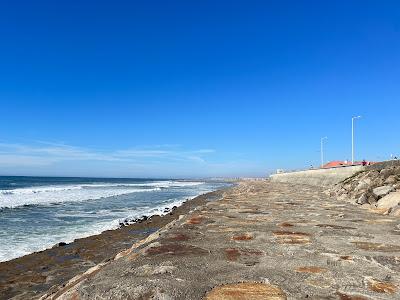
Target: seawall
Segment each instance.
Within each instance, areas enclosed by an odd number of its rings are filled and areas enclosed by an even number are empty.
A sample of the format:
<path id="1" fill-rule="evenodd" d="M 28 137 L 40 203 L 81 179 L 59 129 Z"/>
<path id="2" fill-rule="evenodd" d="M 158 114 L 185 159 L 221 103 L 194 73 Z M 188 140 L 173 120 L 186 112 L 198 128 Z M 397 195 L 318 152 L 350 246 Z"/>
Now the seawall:
<path id="1" fill-rule="evenodd" d="M 360 171 L 364 170 L 365 167 L 361 166 L 350 166 L 346 167 L 341 167 L 325 169 L 316 169 L 301 171 L 291 172 L 278 174 L 274 174 L 270 176 L 271 181 L 278 182 L 305 184 L 316 186 L 330 186 L 335 184 L 351 176 Z"/>
<path id="2" fill-rule="evenodd" d="M 400 275 L 398 261 L 400 246 L 400 236 L 397 231 L 399 221 L 393 217 L 380 215 L 325 195 L 323 187 L 304 185 L 279 184 L 269 181 L 243 181 L 224 192 L 218 201 L 210 201 L 181 216 L 156 232 L 117 255 L 114 260 L 103 262 L 58 287 L 52 287 L 42 299 L 50 300 L 73 299 L 166 299 L 174 300 L 269 299 L 283 300 L 292 299 L 378 299 L 383 300 L 400 299 Z M 18 298 L 28 299 L 24 294 Z"/>

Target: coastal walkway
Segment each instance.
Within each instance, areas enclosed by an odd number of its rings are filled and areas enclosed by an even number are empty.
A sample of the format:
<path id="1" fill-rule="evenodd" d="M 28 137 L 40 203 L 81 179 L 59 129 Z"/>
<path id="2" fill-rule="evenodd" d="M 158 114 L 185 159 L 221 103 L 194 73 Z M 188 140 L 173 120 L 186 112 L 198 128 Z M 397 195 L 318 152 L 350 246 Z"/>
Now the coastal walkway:
<path id="1" fill-rule="evenodd" d="M 181 217 L 119 255 L 112 261 L 104 263 L 73 279 L 64 286 L 46 295 L 50 299 L 247 299 L 400 299 L 400 219 L 375 213 L 350 204 L 330 198 L 319 187 L 265 181 L 261 182 L 243 182 L 225 192 L 220 200 L 210 202 Z"/>

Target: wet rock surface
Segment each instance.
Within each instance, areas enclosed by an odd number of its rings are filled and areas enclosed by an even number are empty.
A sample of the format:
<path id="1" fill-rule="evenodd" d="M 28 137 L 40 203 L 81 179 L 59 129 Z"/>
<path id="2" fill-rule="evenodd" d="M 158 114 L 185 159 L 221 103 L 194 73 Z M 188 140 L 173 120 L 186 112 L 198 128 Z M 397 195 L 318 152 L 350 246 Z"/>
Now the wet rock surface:
<path id="1" fill-rule="evenodd" d="M 224 192 L 222 199 L 199 206 L 194 211 L 181 217 L 119 255 L 118 259 L 103 264 L 51 291 L 47 295 L 48 299 L 249 299 L 400 299 L 400 227 L 399 218 L 388 215 L 384 216 L 327 196 L 322 189 L 313 186 L 297 185 L 264 181 L 260 182 L 244 182 Z"/>

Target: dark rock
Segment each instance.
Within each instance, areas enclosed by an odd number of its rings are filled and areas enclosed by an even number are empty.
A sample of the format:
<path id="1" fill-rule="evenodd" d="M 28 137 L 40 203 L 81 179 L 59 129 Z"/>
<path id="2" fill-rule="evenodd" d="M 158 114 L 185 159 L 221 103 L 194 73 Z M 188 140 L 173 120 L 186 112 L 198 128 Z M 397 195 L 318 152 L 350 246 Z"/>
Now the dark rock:
<path id="1" fill-rule="evenodd" d="M 141 223 L 149 219 L 147 216 L 144 215 L 139 218 L 134 221 L 137 223 Z"/>
<path id="2" fill-rule="evenodd" d="M 56 245 L 59 247 L 62 247 L 67 245 L 68 244 L 64 242 L 60 242 Z"/>
<path id="3" fill-rule="evenodd" d="M 374 194 L 370 194 L 367 201 L 370 205 L 375 205 L 377 203 L 378 199 L 379 198 L 374 195 Z"/>
<path id="4" fill-rule="evenodd" d="M 369 198 L 367 193 L 363 193 L 356 201 L 356 203 L 361 205 L 367 203 L 368 203 L 368 198 Z"/>
<path id="5" fill-rule="evenodd" d="M 124 220 L 119 222 L 119 226 L 122 227 L 130 225 L 131 221 L 127 219 Z"/>

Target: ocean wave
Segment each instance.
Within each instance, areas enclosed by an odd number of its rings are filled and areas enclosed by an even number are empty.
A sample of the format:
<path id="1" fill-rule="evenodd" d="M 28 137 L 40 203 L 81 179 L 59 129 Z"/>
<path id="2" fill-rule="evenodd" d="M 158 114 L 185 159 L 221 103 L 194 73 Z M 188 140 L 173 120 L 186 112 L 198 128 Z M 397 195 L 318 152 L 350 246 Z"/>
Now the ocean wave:
<path id="1" fill-rule="evenodd" d="M 53 192 L 64 191 L 79 190 L 84 189 L 107 188 L 129 188 L 133 187 L 142 188 L 150 187 L 167 188 L 180 187 L 200 185 L 204 182 L 189 182 L 167 181 L 157 181 L 159 182 L 141 183 L 102 183 L 86 184 L 64 185 L 57 185 L 43 186 L 22 188 L 12 189 L 6 189 L 0 190 L 0 195 L 27 194 L 32 194 Z"/>
<path id="2" fill-rule="evenodd" d="M 0 262 L 3 262 L 35 252 L 51 248 L 54 245 L 62 241 L 63 242 L 70 243 L 77 239 L 99 234 L 107 230 L 113 230 L 117 229 L 123 225 L 133 224 L 138 219 L 144 217 L 150 217 L 156 215 L 162 216 L 168 214 L 174 207 L 178 207 L 190 199 L 192 199 L 202 193 L 212 191 L 210 190 L 205 190 L 200 193 L 189 197 L 173 198 L 166 201 L 156 206 L 147 206 L 137 207 L 133 212 L 127 208 L 125 212 L 125 217 L 121 218 L 115 218 L 96 223 L 78 225 L 74 227 L 74 230 L 58 231 L 43 235 L 40 236 L 40 240 L 36 235 L 25 236 L 23 240 L 14 241 L 14 243 L 6 243 L 0 247 Z M 108 215 L 111 217 L 115 215 L 109 210 L 99 210 L 93 216 L 97 216 L 101 215 L 104 216 Z M 56 215 L 59 217 L 77 217 L 78 214 L 69 214 L 61 213 Z M 90 213 L 81 213 L 78 217 L 88 217 Z"/>
<path id="3" fill-rule="evenodd" d="M 93 200 L 128 194 L 134 193 L 158 191 L 162 188 L 150 188 L 146 189 L 130 188 L 120 189 L 110 188 L 108 189 L 68 189 L 52 190 L 47 192 L 31 193 L 26 193 L 0 194 L 0 208 L 14 208 L 22 206 L 29 206 L 44 205 L 60 203 Z"/>
<path id="4" fill-rule="evenodd" d="M 14 208 L 24 206 L 47 205 L 67 202 L 71 202 L 93 200 L 135 193 L 158 191 L 164 188 L 169 188 L 191 186 L 200 185 L 204 182 L 155 181 L 157 182 L 133 183 L 100 183 L 86 184 L 64 185 L 42 186 L 4 190 L 0 190 L 0 209 L 9 208 Z"/>

